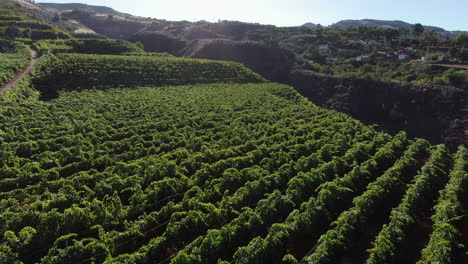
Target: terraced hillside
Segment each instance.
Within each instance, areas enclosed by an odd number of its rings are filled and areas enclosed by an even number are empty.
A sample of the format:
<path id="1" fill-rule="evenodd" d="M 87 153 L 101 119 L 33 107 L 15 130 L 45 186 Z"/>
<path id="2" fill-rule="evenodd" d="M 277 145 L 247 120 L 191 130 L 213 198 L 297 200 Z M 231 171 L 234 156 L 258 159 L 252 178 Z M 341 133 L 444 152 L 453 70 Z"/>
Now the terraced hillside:
<path id="1" fill-rule="evenodd" d="M 120 40 L 94 39 L 67 39 L 65 40 L 41 40 L 34 43 L 34 46 L 37 51 L 42 54 L 49 53 L 55 54 L 60 53 L 73 53 L 96 54 L 110 54 L 119 55 L 127 53 L 140 53 L 144 52 L 142 48 L 135 44 L 126 41 Z"/>
<path id="2" fill-rule="evenodd" d="M 33 73 L 0 97 L 0 263 L 45 263 L 49 264 L 76 263 L 202 264 L 301 263 L 466 263 L 468 240 L 467 200 L 468 152 L 464 147 L 451 154 L 444 145 L 433 146 L 423 139 L 411 139 L 403 132 L 393 136 L 379 132 L 344 114 L 317 107 L 289 86 L 269 82 L 242 65 L 230 62 L 177 58 L 167 54 L 145 53 L 134 44 L 105 40 L 53 40 L 33 43 L 43 55 Z M 113 55 L 81 54 L 101 47 Z M 55 95 L 53 102 L 40 100 Z M 16 43 L 19 55 L 24 45 Z"/>
<path id="3" fill-rule="evenodd" d="M 40 22 L 36 20 L 29 19 L 26 15 L 16 13 L 12 13 L 4 14 L 6 8 L 0 5 L 0 37 L 17 38 L 23 38 L 36 40 L 45 39 L 66 39 L 71 37 L 70 35 L 61 29 L 54 25 L 48 23 Z"/>

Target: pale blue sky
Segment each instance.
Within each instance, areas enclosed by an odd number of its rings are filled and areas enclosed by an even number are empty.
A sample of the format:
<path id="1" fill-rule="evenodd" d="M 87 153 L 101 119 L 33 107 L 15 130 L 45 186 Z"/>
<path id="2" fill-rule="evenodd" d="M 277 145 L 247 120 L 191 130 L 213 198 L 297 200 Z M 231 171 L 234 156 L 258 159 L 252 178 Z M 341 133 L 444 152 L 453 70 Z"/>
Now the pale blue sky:
<path id="1" fill-rule="evenodd" d="M 442 27 L 448 30 L 468 30 L 468 0 L 325 0 L 197 0 L 36 0 L 36 2 L 71 3 L 80 2 L 95 5 L 103 5 L 111 7 L 119 11 L 140 16 L 171 20 L 183 20 L 196 21 L 200 20 L 217 21 L 218 19 L 235 20 L 282 26 L 292 26 L 301 25 L 306 22 L 320 23 L 326 25 L 345 19 L 361 19 L 366 18 L 392 20 L 401 20 L 411 23 L 419 23 Z"/>

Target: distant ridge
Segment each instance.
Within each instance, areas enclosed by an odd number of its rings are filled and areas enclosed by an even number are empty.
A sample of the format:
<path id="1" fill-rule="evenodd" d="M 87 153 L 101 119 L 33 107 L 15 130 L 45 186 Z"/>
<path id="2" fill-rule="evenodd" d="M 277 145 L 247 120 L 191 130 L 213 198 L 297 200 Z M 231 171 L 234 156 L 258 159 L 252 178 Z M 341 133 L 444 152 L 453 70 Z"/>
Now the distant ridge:
<path id="1" fill-rule="evenodd" d="M 96 6 L 78 3 L 39 3 L 39 5 L 41 5 L 45 7 L 59 9 L 69 10 L 78 9 L 82 9 L 96 12 L 97 13 L 109 14 L 116 15 L 127 15 L 125 14 L 115 10 L 112 8 L 104 6 Z"/>
<path id="2" fill-rule="evenodd" d="M 316 28 L 317 26 L 318 25 L 310 22 L 309 22 L 307 23 L 306 23 L 303 25 L 302 26 L 310 28 Z"/>
<path id="3" fill-rule="evenodd" d="M 393 29 L 403 28 L 410 29 L 413 24 L 398 20 L 383 20 L 367 19 L 364 19 L 360 20 L 342 20 L 336 23 L 331 25 L 330 27 L 336 27 L 345 28 L 353 26 L 363 26 L 374 27 L 395 28 Z M 425 29 L 431 29 L 436 31 L 437 32 L 448 32 L 444 29 L 439 27 L 429 26 L 424 25 Z"/>

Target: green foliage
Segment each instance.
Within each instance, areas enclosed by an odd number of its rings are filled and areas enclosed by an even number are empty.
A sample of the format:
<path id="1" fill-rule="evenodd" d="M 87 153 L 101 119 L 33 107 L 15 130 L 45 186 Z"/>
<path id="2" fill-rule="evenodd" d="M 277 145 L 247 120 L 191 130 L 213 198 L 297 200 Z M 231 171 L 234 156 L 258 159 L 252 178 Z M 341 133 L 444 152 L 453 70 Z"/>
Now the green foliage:
<path id="1" fill-rule="evenodd" d="M 312 61 L 318 63 L 325 63 L 325 61 L 326 57 L 319 51 L 317 47 L 313 46 L 310 46 L 304 53 L 304 58 Z"/>
<path id="2" fill-rule="evenodd" d="M 390 222 L 383 227 L 376 239 L 373 243 L 373 247 L 368 251 L 370 255 L 367 261 L 368 264 L 381 263 L 394 263 L 397 250 L 404 242 L 406 238 L 404 235 L 414 228 L 417 210 L 430 196 L 429 194 L 442 182 L 442 177 L 446 175 L 451 163 L 451 159 L 445 146 L 441 145 L 433 151 L 430 159 L 421 170 L 421 172 L 415 178 L 413 183 L 409 185 L 406 193 L 402 201 L 398 207 L 392 210 L 390 217 Z"/>
<path id="3" fill-rule="evenodd" d="M 411 140 L 403 133 L 392 136 L 379 132 L 343 114 L 318 108 L 303 98 L 291 87 L 266 82 L 263 78 L 237 63 L 177 58 L 165 53 L 144 53 L 141 45 L 123 41 L 87 39 L 56 40 L 61 33 L 55 29 L 39 29 L 37 23 L 29 32 L 33 39 L 50 35 L 54 40 L 40 40 L 34 45 L 43 55 L 33 75 L 0 97 L 0 263 L 128 263 L 137 264 L 160 263 L 220 264 L 235 263 L 335 263 L 356 240 L 369 220 L 392 195 L 403 196 L 375 241 L 369 262 L 390 263 L 410 229 L 420 204 L 440 187 L 440 181 L 451 167 L 449 152 L 442 146 L 433 148 L 424 140 Z M 320 62 L 308 66 L 322 72 L 358 77 L 417 81 L 424 79 L 432 80 L 418 64 L 392 63 L 359 64 L 349 60 L 343 63 L 325 64 L 323 55 L 313 45 L 330 41 L 342 44 L 336 51 L 342 56 L 354 56 L 359 43 L 343 44 L 341 37 L 365 36 L 366 40 L 385 38 L 390 53 L 397 33 L 393 30 L 357 28 L 352 30 L 332 29 L 316 31 L 297 29 L 301 33 L 318 34 L 302 50 L 306 59 Z M 424 255 L 428 260 L 446 261 L 460 239 L 456 224 L 460 223 L 463 209 L 460 200 L 467 156 L 460 150 L 449 184 L 441 194 L 434 218 L 434 233 Z M 15 44 L 12 52 L 0 55 L 0 64 L 8 79 L 31 58 L 23 44 Z M 213 26 L 216 32 L 241 37 L 248 35 L 242 23 L 224 22 Z M 40 91 L 43 95 L 61 92 L 53 102 L 37 101 Z M 449 82 L 459 82 L 461 72 L 447 72 L 443 77 Z M 24 21 L 12 15 L 0 16 L 0 21 Z M 67 15 L 88 16 L 85 12 L 75 11 Z M 261 38 L 274 39 L 267 31 Z"/>
<path id="4" fill-rule="evenodd" d="M 0 30 L 0 38 L 3 34 L 4 37 L 12 39 L 20 37 L 29 38 L 34 40 L 49 39 L 67 39 L 72 37 L 67 33 L 56 26 L 51 24 L 36 21 L 32 20 L 0 20 L 0 29 L 4 29 L 2 34 Z"/>
<path id="5" fill-rule="evenodd" d="M 311 254 L 305 260 L 314 263 L 331 263 L 350 243 L 363 223 L 392 192 L 405 187 L 424 160 L 430 147 L 426 141 L 408 139 L 404 132 L 393 137 L 378 132 L 343 114 L 318 108 L 297 94 L 293 88 L 279 84 L 260 83 L 256 84 L 221 84 L 123 89 L 65 91 L 50 105 L 33 99 L 21 100 L 20 94 L 28 91 L 25 87 L 12 89 L 0 102 L 0 235 L 0 260 L 10 263 L 160 263 L 298 263 L 301 256 L 291 254 L 304 249 L 304 241 L 308 241 Z M 177 63 L 180 59 L 167 57 L 157 58 L 142 56 L 105 56 L 74 54 L 47 57 L 46 62 L 68 58 L 81 62 L 106 59 L 106 63 L 127 62 Z M 424 193 L 435 186 L 430 175 L 444 175 L 436 167 L 439 157 L 447 157 L 445 148 L 439 147 L 406 193 Z M 186 62 L 209 64 L 213 62 L 181 59 Z"/>
<path id="6" fill-rule="evenodd" d="M 58 53 L 74 53 L 97 54 L 113 54 L 117 55 L 126 53 L 132 54 L 136 54 L 143 53 L 143 49 L 135 44 L 122 40 L 93 39 L 68 39 L 66 40 L 41 40 L 34 43 L 34 46 L 37 51 L 42 54 L 47 53 L 57 54 Z"/>
<path id="7" fill-rule="evenodd" d="M 0 20 L 21 20 L 26 18 L 25 14 L 23 14 L 23 10 L 17 5 L 13 2 L 8 0 L 0 0 Z"/>
<path id="8" fill-rule="evenodd" d="M 422 33 L 421 38 L 422 36 L 424 43 L 425 41 L 428 45 L 432 45 L 437 44 L 437 43 L 439 39 L 439 34 L 435 31 L 431 29 L 432 30 L 427 30 Z"/>
<path id="9" fill-rule="evenodd" d="M 460 60 L 464 61 L 468 61 L 468 47 L 465 47 L 461 49 L 459 55 L 458 55 Z"/>
<path id="10" fill-rule="evenodd" d="M 51 263 L 75 262 L 90 259 L 98 263 L 117 257 L 124 262 L 124 253 L 136 253 L 130 258 L 139 263 L 147 257 L 153 259 L 169 257 L 172 253 L 166 249 L 182 250 L 184 246 L 193 241 L 201 241 L 205 245 L 198 254 L 215 259 L 217 252 L 228 255 L 248 238 L 262 231 L 262 223 L 273 223 L 277 217 L 286 216 L 303 199 L 307 199 L 307 190 L 367 157 L 365 153 L 377 150 L 389 137 L 378 133 L 345 115 L 320 109 L 297 96 L 292 88 L 277 84 L 259 84 L 237 85 L 216 84 L 214 85 L 73 92 L 64 93 L 51 105 L 33 101 L 18 103 L 0 101 L 2 135 L 0 195 L 2 199 L 0 214 L 0 225 L 6 257 L 28 263 L 36 262 Z M 295 175 L 306 183 L 302 186 L 293 183 L 287 190 L 289 175 Z M 217 239 L 233 242 L 228 248 Z M 306 172 L 317 165 L 317 174 Z M 185 255 L 181 252 L 177 259 L 197 255 Z M 196 239 L 209 232 L 204 240 Z M 220 227 L 219 232 L 207 230 Z M 23 128 L 22 133 L 16 133 L 18 128 Z M 253 209 L 241 209 L 250 205 Z"/>
<path id="11" fill-rule="evenodd" d="M 51 30 L 55 28 L 55 26 L 51 24 L 41 22 L 33 20 L 9 20 L 11 21 L 5 20 L 0 20 L 0 27 L 7 27 L 9 26 L 19 28 L 29 28 L 39 30 Z"/>
<path id="12" fill-rule="evenodd" d="M 453 170 L 450 174 L 450 179 L 448 184 L 440 193 L 437 205 L 435 207 L 435 213 L 432 217 L 434 224 L 434 229 L 431 234 L 429 243 L 422 252 L 422 258 L 418 263 L 422 264 L 431 263 L 438 263 L 443 264 L 454 263 L 454 252 L 459 247 L 461 240 L 461 232 L 459 228 L 464 213 L 461 201 L 466 192 L 463 188 L 468 180 L 467 174 L 468 164 L 467 162 L 468 152 L 464 147 L 460 147 L 455 157 L 455 165 Z"/>
<path id="13" fill-rule="evenodd" d="M 429 146 L 427 142 L 419 140 L 412 145 L 401 159 L 391 168 L 375 181 L 368 185 L 367 190 L 360 196 L 353 200 L 353 206 L 348 210 L 341 213 L 337 220 L 333 223 L 333 227 L 326 232 L 318 241 L 318 244 L 313 253 L 305 258 L 305 262 L 317 264 L 324 263 L 334 263 L 338 257 L 346 248 L 350 246 L 351 238 L 357 235 L 361 226 L 366 222 L 370 215 L 377 210 L 379 205 L 393 192 L 402 187 L 411 179 L 403 177 L 409 172 L 418 166 L 418 159 L 426 153 Z"/>
<path id="14" fill-rule="evenodd" d="M 91 88 L 147 86 L 176 85 L 206 83 L 216 83 L 220 82 L 231 83 L 243 83 L 264 82 L 265 80 L 239 63 L 191 59 L 163 57 L 141 56 L 84 55 L 80 54 L 60 54 L 56 56 L 52 55 L 42 58 L 37 67 L 32 81 L 36 89 L 47 94 L 54 94 L 60 90 L 77 90 Z"/>
<path id="15" fill-rule="evenodd" d="M 24 44 L 16 43 L 12 43 L 3 41 L 0 45 L 11 48 L 11 50 L 5 53 L 0 53 L 0 86 L 6 83 L 13 78 L 18 71 L 22 70 L 28 66 L 30 61 L 31 56 L 30 52 Z"/>
<path id="16" fill-rule="evenodd" d="M 462 87 L 467 85 L 468 83 L 468 72 L 463 70 L 457 70 L 452 68 L 444 72 L 442 76 L 441 77 L 437 77 L 434 79 L 436 83 L 440 84 L 451 85 L 458 87 Z"/>
<path id="17" fill-rule="evenodd" d="M 411 30 L 411 34 L 418 36 L 420 36 L 425 30 L 424 26 L 421 25 L 423 24 L 417 23 L 413 25 L 412 24 Z"/>
<path id="18" fill-rule="evenodd" d="M 45 30 L 36 29 L 32 30 L 31 35 L 31 39 L 33 40 L 52 39 L 68 39 L 72 36 L 64 31 L 57 29 Z"/>
<path id="19" fill-rule="evenodd" d="M 455 38 L 454 40 L 456 43 L 457 44 L 462 47 L 468 47 L 468 34 L 458 34 Z"/>

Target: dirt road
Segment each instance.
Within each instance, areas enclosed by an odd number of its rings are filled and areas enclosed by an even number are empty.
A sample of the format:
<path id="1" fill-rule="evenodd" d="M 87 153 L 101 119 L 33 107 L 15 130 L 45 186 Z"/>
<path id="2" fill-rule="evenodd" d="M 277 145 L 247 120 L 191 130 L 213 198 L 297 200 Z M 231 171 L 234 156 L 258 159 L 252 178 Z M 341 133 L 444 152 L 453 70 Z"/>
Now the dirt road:
<path id="1" fill-rule="evenodd" d="M 432 64 L 430 65 L 436 66 L 448 68 L 454 68 L 460 70 L 467 70 L 468 72 L 468 65 L 466 64 Z"/>

